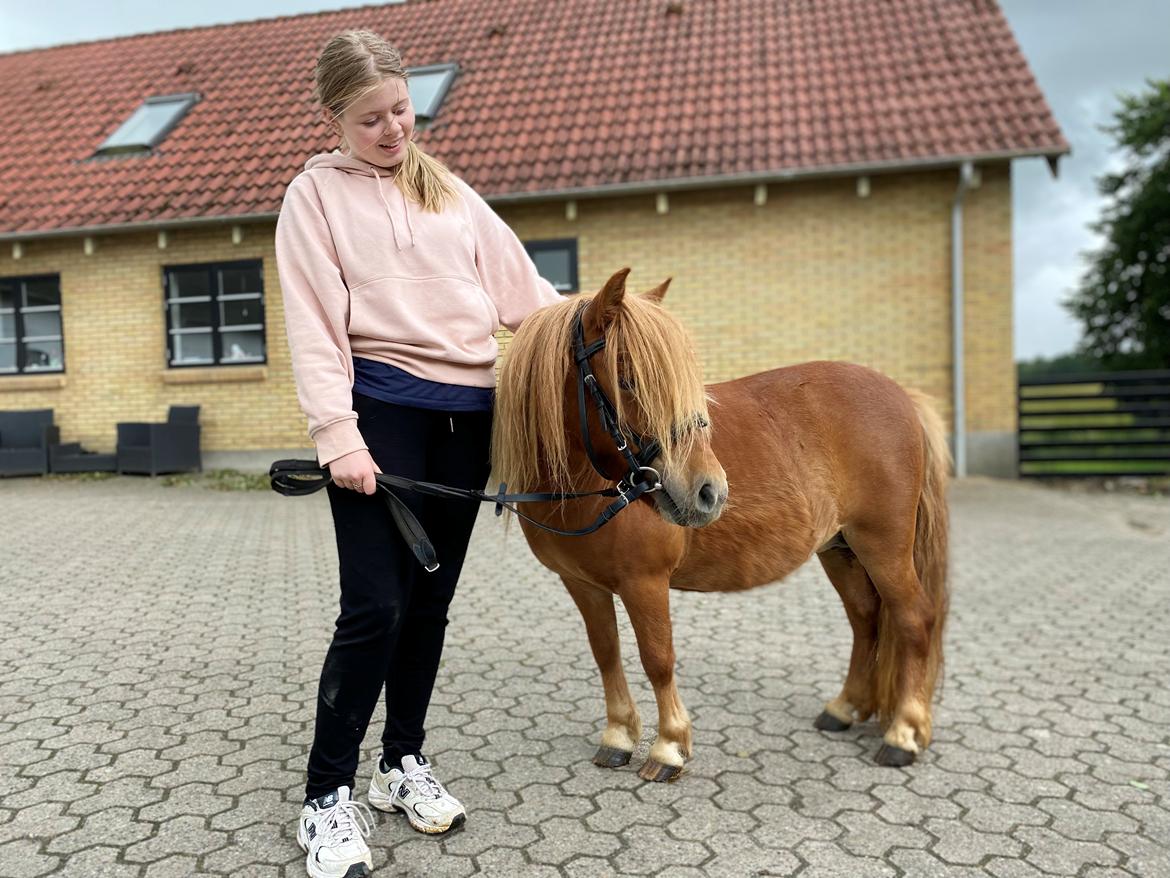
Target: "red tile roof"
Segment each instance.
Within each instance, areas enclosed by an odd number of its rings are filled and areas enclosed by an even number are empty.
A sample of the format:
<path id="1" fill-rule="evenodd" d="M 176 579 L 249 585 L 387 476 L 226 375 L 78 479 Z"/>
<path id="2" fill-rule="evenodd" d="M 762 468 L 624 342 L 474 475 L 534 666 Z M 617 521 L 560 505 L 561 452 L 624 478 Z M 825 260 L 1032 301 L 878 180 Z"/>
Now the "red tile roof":
<path id="1" fill-rule="evenodd" d="M 489 198 L 687 179 L 774 175 L 999 155 L 1060 155 L 1069 149 L 994 0 L 500 0 L 417 0 L 407 3 L 158 33 L 0 55 L 0 116 L 11 121 L 0 130 L 0 236 L 132 224 L 276 214 L 285 187 L 312 153 L 334 148 L 311 97 L 313 60 L 330 35 L 355 26 L 376 30 L 398 44 L 409 67 L 456 61 L 461 70 L 434 123 L 418 140 Z M 193 91 L 203 97 L 151 155 L 88 161 L 96 148 L 149 96 Z"/>

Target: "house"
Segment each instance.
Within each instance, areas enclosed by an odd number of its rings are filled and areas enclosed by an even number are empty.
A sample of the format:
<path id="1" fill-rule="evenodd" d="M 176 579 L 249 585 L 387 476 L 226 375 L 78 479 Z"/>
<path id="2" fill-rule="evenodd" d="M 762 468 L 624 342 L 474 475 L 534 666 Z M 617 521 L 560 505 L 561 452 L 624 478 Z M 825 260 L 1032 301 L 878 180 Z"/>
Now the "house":
<path id="1" fill-rule="evenodd" d="M 404 3 L 135 36 L 0 55 L 0 107 L 11 123 L 0 135 L 0 409 L 53 407 L 63 437 L 103 451 L 113 447 L 115 421 L 161 418 L 169 404 L 200 403 L 209 465 L 254 462 L 310 446 L 292 382 L 273 247 L 275 221 L 285 187 L 312 154 L 335 147 L 311 96 L 314 58 L 329 36 L 351 27 L 377 30 L 401 48 L 418 104 L 431 105 L 418 142 L 475 186 L 525 241 L 542 272 L 566 291 L 595 289 L 619 267 L 632 266 L 635 288 L 674 278 L 666 305 L 690 327 L 707 379 L 713 382 L 812 358 L 863 362 L 936 397 L 969 472 L 1013 474 L 1016 388 L 1012 351 L 1011 162 L 1032 155 L 1055 161 L 1069 150 L 995 0 L 626 0 L 414 0 Z"/>

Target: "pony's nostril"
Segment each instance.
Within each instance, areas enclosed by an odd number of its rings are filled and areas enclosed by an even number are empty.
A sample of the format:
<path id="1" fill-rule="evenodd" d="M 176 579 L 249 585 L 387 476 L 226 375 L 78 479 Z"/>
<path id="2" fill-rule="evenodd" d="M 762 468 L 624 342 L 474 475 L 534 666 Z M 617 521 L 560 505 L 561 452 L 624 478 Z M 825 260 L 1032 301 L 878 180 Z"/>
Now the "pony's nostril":
<path id="1" fill-rule="evenodd" d="M 711 484 L 707 483 L 699 490 L 698 497 L 698 507 L 703 512 L 711 512 L 716 508 L 718 501 L 718 494 Z"/>

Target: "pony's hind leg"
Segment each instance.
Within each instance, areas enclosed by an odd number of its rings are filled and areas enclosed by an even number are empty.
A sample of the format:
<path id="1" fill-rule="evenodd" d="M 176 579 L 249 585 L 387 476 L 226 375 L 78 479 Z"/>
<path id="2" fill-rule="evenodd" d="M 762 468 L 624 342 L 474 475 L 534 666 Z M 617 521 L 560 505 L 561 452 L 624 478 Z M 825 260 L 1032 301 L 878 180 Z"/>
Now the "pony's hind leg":
<path id="1" fill-rule="evenodd" d="M 845 731 L 853 722 L 866 720 L 875 710 L 875 666 L 880 599 L 872 582 L 852 550 L 846 547 L 836 547 L 820 553 L 817 557 L 844 605 L 853 634 L 853 643 L 847 676 L 840 694 L 828 703 L 815 722 L 817 728 L 826 731 Z"/>
<path id="2" fill-rule="evenodd" d="M 879 612 L 875 701 L 884 726 L 883 743 L 875 759 L 882 765 L 901 766 L 910 764 L 931 740 L 933 690 L 942 648 L 935 630 L 943 622 L 916 572 L 912 552 L 912 535 L 904 541 L 889 531 L 858 529 L 846 536 L 874 585 L 881 600 Z"/>
<path id="3" fill-rule="evenodd" d="M 606 704 L 607 726 L 602 735 L 601 746 L 592 760 L 596 765 L 604 767 L 619 767 L 628 764 L 641 735 L 641 725 L 636 706 L 630 694 L 620 658 L 620 645 L 612 593 L 602 587 L 590 583 L 564 578 L 564 583 L 584 619 L 591 648 L 602 677 Z"/>
<path id="4" fill-rule="evenodd" d="M 669 587 L 666 579 L 646 578 L 624 582 L 619 593 L 634 628 L 643 667 L 654 689 L 659 714 L 658 735 L 638 775 L 643 779 L 657 782 L 674 780 L 679 776 L 692 748 L 692 735 L 690 718 L 678 694 L 674 673 L 675 657 L 672 641 L 672 628 L 669 607 Z"/>

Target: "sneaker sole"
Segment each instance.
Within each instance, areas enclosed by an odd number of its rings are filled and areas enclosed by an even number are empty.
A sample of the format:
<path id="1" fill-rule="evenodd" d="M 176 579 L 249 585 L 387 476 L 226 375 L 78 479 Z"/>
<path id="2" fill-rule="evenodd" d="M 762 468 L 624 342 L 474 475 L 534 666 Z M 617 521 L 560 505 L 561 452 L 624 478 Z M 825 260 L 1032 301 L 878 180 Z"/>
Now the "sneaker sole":
<path id="1" fill-rule="evenodd" d="M 336 878 L 320 870 L 316 870 L 310 857 L 307 841 L 303 839 L 300 831 L 298 830 L 296 841 L 301 850 L 306 854 L 306 870 L 310 878 Z M 372 878 L 372 868 L 364 863 L 356 863 L 349 866 L 341 878 Z"/>
<path id="2" fill-rule="evenodd" d="M 426 834 L 444 834 L 458 829 L 466 823 L 466 813 L 458 813 L 447 826 L 435 826 L 419 820 L 415 814 L 400 805 L 389 796 L 371 787 L 367 797 L 370 806 L 382 812 L 401 814 L 406 817 L 412 828 L 419 832 Z"/>

